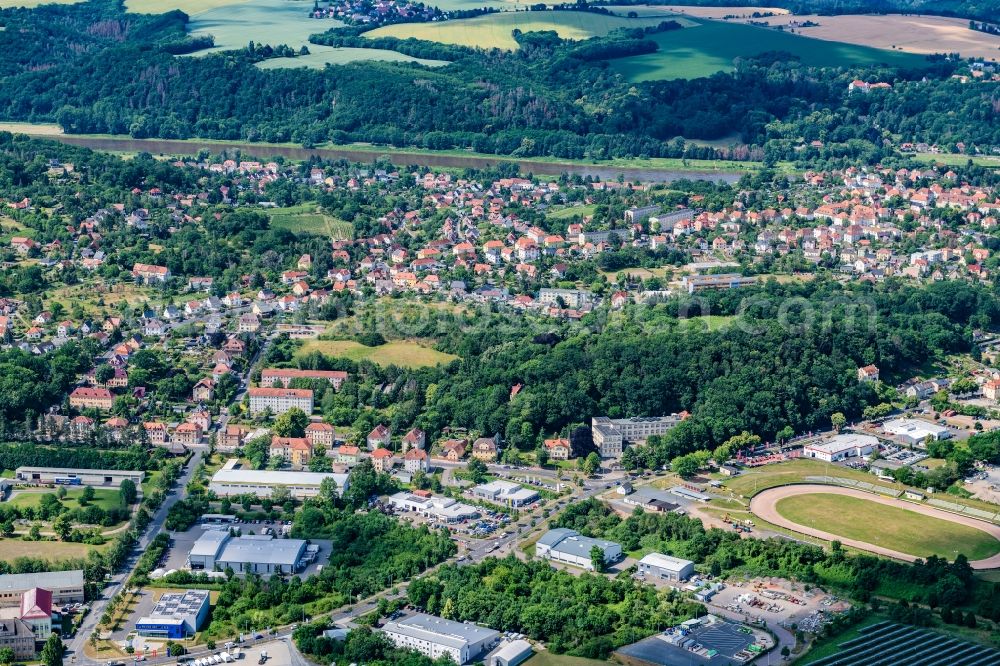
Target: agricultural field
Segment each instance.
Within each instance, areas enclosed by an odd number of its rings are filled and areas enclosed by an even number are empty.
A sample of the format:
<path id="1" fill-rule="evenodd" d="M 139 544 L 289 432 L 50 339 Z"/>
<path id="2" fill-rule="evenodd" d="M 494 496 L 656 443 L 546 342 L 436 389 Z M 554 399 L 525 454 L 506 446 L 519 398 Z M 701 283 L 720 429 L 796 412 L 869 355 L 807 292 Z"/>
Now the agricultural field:
<path id="1" fill-rule="evenodd" d="M 417 58 L 394 51 L 383 49 L 351 48 L 335 48 L 309 45 L 310 51 L 308 55 L 291 58 L 272 58 L 256 64 L 260 69 L 273 69 L 299 67 L 305 67 L 315 69 L 321 69 L 327 65 L 339 65 L 362 61 L 405 62 L 417 63 L 429 67 L 439 67 L 449 64 L 449 61 Z"/>
<path id="2" fill-rule="evenodd" d="M 661 47 L 656 53 L 632 56 L 611 61 L 612 68 L 630 81 L 705 77 L 715 73 L 732 71 L 735 58 L 752 56 L 766 51 L 785 51 L 799 57 L 804 64 L 818 66 L 841 66 L 884 63 L 900 66 L 918 67 L 926 61 L 921 56 L 815 39 L 745 24 L 703 20 L 697 20 L 698 26 L 649 36 Z"/>
<path id="3" fill-rule="evenodd" d="M 776 506 L 781 516 L 798 524 L 918 557 L 926 557 L 933 554 L 952 560 L 959 554 L 964 554 L 971 560 L 984 559 L 1000 552 L 1000 542 L 989 534 L 976 528 L 859 498 L 829 493 L 811 493 L 780 499 Z"/>
<path id="4" fill-rule="evenodd" d="M 75 4 L 85 0 L 0 0 L 0 9 L 17 8 L 33 8 L 45 4 Z"/>
<path id="5" fill-rule="evenodd" d="M 393 365 L 413 368 L 445 364 L 459 357 L 438 351 L 413 341 L 394 341 L 375 347 L 371 347 L 352 341 L 307 340 L 295 355 L 302 356 L 317 351 L 329 356 L 346 358 L 354 361 L 369 360 L 383 366 Z"/>
<path id="6" fill-rule="evenodd" d="M 297 67 L 323 68 L 326 64 L 342 64 L 364 60 L 370 61 L 415 62 L 432 66 L 445 64 L 441 61 L 413 58 L 393 51 L 358 49 L 338 49 L 309 43 L 309 35 L 343 26 L 341 22 L 332 20 L 316 21 L 306 17 L 312 5 L 304 0 L 208 0 L 212 8 L 195 12 L 189 25 L 190 34 L 195 37 L 211 35 L 216 46 L 191 55 L 196 56 L 222 51 L 244 48 L 251 41 L 274 46 L 285 44 L 297 50 L 304 45 L 308 46 L 309 55 L 296 58 L 283 58 L 270 60 L 259 65 L 264 68 Z M 199 0 L 132 0 L 137 3 L 170 8 L 174 5 L 185 4 L 200 6 Z"/>
<path id="7" fill-rule="evenodd" d="M 691 17 L 714 19 L 721 19 L 726 16 L 751 17 L 753 13 L 766 13 L 782 15 L 786 15 L 790 12 L 783 8 L 760 6 L 699 6 L 677 5 L 639 5 L 631 6 L 625 5 L 623 6 L 608 6 L 608 9 L 617 13 L 624 13 L 630 11 L 635 11 L 641 16 L 657 13 L 664 14 L 680 14 Z M 772 20 L 770 17 L 759 20 Z"/>
<path id="8" fill-rule="evenodd" d="M 585 39 L 606 34 L 616 29 L 626 27 L 639 27 L 658 24 L 663 18 L 633 19 L 582 12 L 507 12 L 459 20 L 430 23 L 410 23 L 385 26 L 364 34 L 371 37 L 388 36 L 402 38 L 416 38 L 443 43 L 482 48 L 517 49 L 518 45 L 511 33 L 516 28 L 523 32 L 534 31 L 555 31 L 565 39 Z"/>
<path id="9" fill-rule="evenodd" d="M 125 0 L 125 6 L 129 12 L 149 14 L 160 14 L 176 10 L 182 11 L 190 17 L 219 8 L 247 2 L 249 0 Z"/>
<path id="10" fill-rule="evenodd" d="M 890 14 L 881 16 L 871 15 L 851 15 L 829 16 L 806 15 L 798 16 L 787 15 L 762 19 L 773 26 L 781 25 L 786 26 L 807 21 L 820 24 L 814 27 L 793 27 L 796 33 L 813 39 L 838 42 L 916 54 L 951 53 L 956 52 L 965 57 L 997 61 L 1000 57 L 1000 36 L 969 29 L 967 19 L 912 15 Z"/>
<path id="11" fill-rule="evenodd" d="M 271 225 L 276 228 L 284 229 L 294 232 L 310 233 L 318 235 L 324 235 L 339 240 L 352 238 L 353 228 L 351 224 L 322 213 L 315 206 L 308 204 L 293 207 L 268 210 Z"/>
<path id="12" fill-rule="evenodd" d="M 60 126 L 53 124 L 16 122 L 0 122 L 0 131 L 29 134 L 35 136 L 53 136 L 63 134 L 63 130 Z"/>

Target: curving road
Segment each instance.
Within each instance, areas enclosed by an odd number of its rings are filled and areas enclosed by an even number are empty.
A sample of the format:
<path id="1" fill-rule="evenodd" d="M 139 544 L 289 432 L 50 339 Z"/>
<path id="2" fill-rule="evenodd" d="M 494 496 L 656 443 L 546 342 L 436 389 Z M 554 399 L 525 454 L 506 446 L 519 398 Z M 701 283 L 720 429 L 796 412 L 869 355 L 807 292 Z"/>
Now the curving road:
<path id="1" fill-rule="evenodd" d="M 836 540 L 847 546 L 905 561 L 915 561 L 918 557 L 858 540 L 851 539 L 796 523 L 784 517 L 777 511 L 776 506 L 781 499 L 806 494 L 819 493 L 843 495 L 900 508 L 931 517 L 938 518 L 981 530 L 1000 540 L 1000 527 L 984 521 L 920 504 L 900 500 L 849 488 L 819 484 L 801 484 L 776 487 L 762 491 L 751 499 L 750 508 L 753 514 L 768 522 L 794 531 L 830 541 Z M 973 569 L 983 570 L 1000 568 L 1000 553 L 991 557 L 970 562 Z"/>

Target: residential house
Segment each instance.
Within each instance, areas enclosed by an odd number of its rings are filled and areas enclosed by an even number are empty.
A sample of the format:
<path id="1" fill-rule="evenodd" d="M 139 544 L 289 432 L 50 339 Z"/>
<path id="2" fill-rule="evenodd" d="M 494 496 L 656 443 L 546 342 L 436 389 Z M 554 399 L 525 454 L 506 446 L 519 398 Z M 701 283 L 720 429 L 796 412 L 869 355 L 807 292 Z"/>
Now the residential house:
<path id="1" fill-rule="evenodd" d="M 310 442 L 307 438 L 299 438 L 283 437 L 273 436 L 269 451 L 270 457 L 283 459 L 294 466 L 302 466 L 307 465 L 312 456 L 312 446 Z"/>
<path id="2" fill-rule="evenodd" d="M 389 428 L 379 423 L 368 435 L 366 439 L 367 446 L 370 450 L 374 450 L 378 448 L 389 448 L 391 441 L 391 432 Z"/>

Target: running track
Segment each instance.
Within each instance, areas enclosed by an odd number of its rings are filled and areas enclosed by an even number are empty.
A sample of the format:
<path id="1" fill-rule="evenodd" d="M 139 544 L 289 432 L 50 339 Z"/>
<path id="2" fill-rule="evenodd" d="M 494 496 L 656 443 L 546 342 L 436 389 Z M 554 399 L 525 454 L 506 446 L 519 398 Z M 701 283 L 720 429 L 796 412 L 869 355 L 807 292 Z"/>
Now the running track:
<path id="1" fill-rule="evenodd" d="M 802 525 L 787 519 L 780 515 L 776 509 L 777 502 L 782 499 L 803 494 L 818 493 L 844 495 L 896 507 L 981 530 L 1000 540 L 1000 526 L 970 517 L 949 512 L 929 506 L 900 500 L 849 488 L 819 484 L 799 484 L 776 487 L 762 491 L 751 499 L 750 508 L 753 514 L 775 525 L 829 541 L 838 540 L 844 545 L 905 561 L 914 561 L 918 557 L 861 541 L 844 538 L 834 534 Z M 973 569 L 982 570 L 1000 568 L 1000 553 L 989 558 L 970 562 Z"/>

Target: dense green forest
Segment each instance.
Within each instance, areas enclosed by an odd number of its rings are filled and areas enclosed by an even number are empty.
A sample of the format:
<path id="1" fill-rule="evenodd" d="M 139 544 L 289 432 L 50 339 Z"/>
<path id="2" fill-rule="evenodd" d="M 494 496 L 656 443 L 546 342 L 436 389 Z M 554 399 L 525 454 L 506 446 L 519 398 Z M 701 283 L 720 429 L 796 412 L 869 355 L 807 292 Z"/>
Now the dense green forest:
<path id="1" fill-rule="evenodd" d="M 773 53 L 739 62 L 735 72 L 692 81 L 678 80 L 631 84 L 610 71 L 607 58 L 649 50 L 644 30 L 626 31 L 581 42 L 567 42 L 550 33 L 520 34 L 521 48 L 514 52 L 486 51 L 413 40 L 382 39 L 361 44 L 353 27 L 314 36 L 316 43 L 390 48 L 418 56 L 447 59 L 454 64 L 436 70 L 412 64 L 364 62 L 316 70 L 300 69 L 260 70 L 257 49 L 193 58 L 176 58 L 188 17 L 179 12 L 156 16 L 125 14 L 118 0 L 93 0 L 80 5 L 0 10 L 0 117 L 13 120 L 57 122 L 70 132 L 129 134 L 136 137 L 239 139 L 303 143 L 366 141 L 390 145 L 435 148 L 469 147 L 485 152 L 523 156 L 593 157 L 668 156 L 818 160 L 879 159 L 893 150 L 882 141 L 885 128 L 904 140 L 991 147 L 1000 144 L 995 84 L 965 86 L 947 79 L 957 64 L 943 59 L 929 60 L 926 67 L 905 72 L 871 66 L 851 70 L 806 68 L 787 54 Z M 882 94 L 847 97 L 847 83 L 854 77 L 893 82 L 895 88 Z M 714 139 L 740 133 L 741 148 L 717 150 L 671 141 L 674 137 Z M 800 152 L 795 149 L 821 136 L 825 146 Z M 379 90 L 380 104 L 371 104 L 371 90 Z"/>
<path id="2" fill-rule="evenodd" d="M 518 632 L 545 643 L 553 653 L 605 659 L 613 649 L 648 636 L 660 629 L 704 613 L 704 607 L 683 597 L 677 590 L 662 591 L 638 581 L 627 574 L 612 578 L 590 573 L 576 574 L 554 568 L 546 561 L 522 561 L 510 555 L 503 559 L 489 558 L 478 564 L 462 567 L 451 564 L 444 565 L 432 575 L 412 580 L 407 591 L 409 602 L 432 613 L 461 621 L 472 621 L 504 631 Z"/>
<path id="3" fill-rule="evenodd" d="M 404 429 L 414 423 L 435 435 L 451 425 L 488 433 L 498 432 L 514 447 L 531 450 L 546 436 L 561 432 L 590 415 L 634 416 L 689 411 L 692 416 L 656 445 L 640 449 L 646 459 L 631 461 L 641 465 L 662 464 L 677 455 L 718 444 L 746 429 L 769 439 L 788 425 L 798 433 L 826 427 L 835 411 L 853 418 L 878 399 L 872 386 L 856 382 L 856 367 L 876 362 L 885 374 L 904 373 L 933 356 L 971 350 L 971 329 L 988 327 L 1000 314 L 996 299 L 988 289 L 950 281 L 917 288 L 889 281 L 877 287 L 847 287 L 823 277 L 806 284 L 780 285 L 771 281 L 755 289 L 707 294 L 694 303 L 679 299 L 649 308 L 626 309 L 619 317 L 587 316 L 582 327 L 565 326 L 543 330 L 529 322 L 488 316 L 442 326 L 440 348 L 462 357 L 448 366 L 418 370 L 380 369 L 315 355 L 298 359 L 298 365 L 352 370 L 357 376 L 321 406 L 335 422 L 365 427 L 369 416 L 356 410 L 359 405 L 393 406 L 394 428 Z M 705 310 L 717 315 L 739 315 L 738 323 L 720 331 L 706 331 L 695 322 L 680 322 L 677 315 L 696 316 Z M 786 318 L 779 317 L 780 305 L 798 299 L 800 306 Z M 383 382 L 394 388 L 378 397 L 372 389 Z M 520 394 L 510 399 L 510 386 L 523 384 Z M 280 345 L 274 360 L 283 358 Z M 578 447 L 586 451 L 585 437 Z"/>

